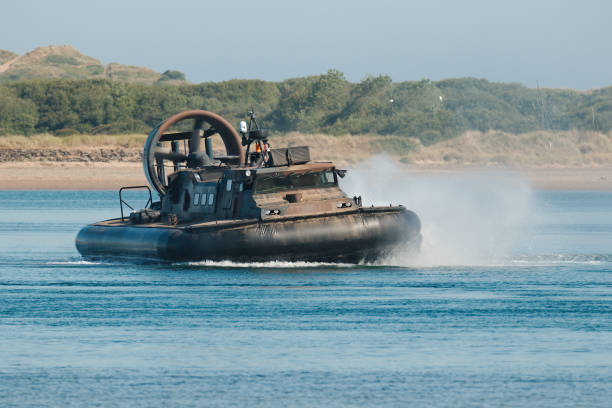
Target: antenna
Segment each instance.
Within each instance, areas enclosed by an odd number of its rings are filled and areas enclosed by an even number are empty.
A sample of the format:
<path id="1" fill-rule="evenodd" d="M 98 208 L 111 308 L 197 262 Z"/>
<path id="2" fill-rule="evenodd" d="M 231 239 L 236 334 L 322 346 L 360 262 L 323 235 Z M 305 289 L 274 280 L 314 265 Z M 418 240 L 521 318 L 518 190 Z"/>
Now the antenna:
<path id="1" fill-rule="evenodd" d="M 247 83 L 246 90 L 246 104 L 244 105 L 248 106 L 250 105 L 252 106 L 250 102 L 250 90 L 251 84 L 250 80 L 246 79 Z M 253 110 L 253 108 L 251 108 L 251 113 Z"/>
<path id="2" fill-rule="evenodd" d="M 255 141 L 256 149 L 256 153 L 252 153 L 260 156 L 259 160 L 264 159 L 264 162 L 267 162 L 267 158 L 269 147 L 268 137 L 269 133 L 267 130 L 260 128 L 253 107 L 247 112 L 249 119 L 248 127 L 245 121 L 241 121 L 241 128 L 242 140 L 242 145 L 247 147 L 245 156 L 247 165 L 250 164 L 251 159 L 250 148 L 251 144 Z"/>

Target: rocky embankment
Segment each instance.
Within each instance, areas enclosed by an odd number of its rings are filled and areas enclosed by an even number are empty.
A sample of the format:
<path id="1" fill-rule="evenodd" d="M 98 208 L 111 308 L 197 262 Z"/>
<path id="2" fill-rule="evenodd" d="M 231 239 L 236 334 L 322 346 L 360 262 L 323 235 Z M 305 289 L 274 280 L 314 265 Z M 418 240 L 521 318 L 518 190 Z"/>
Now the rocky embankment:
<path id="1" fill-rule="evenodd" d="M 110 148 L 84 149 L 62 149 L 36 148 L 32 149 L 16 148 L 0 148 L 0 162 L 30 162 L 37 161 L 41 162 L 45 161 L 56 162 L 141 162 L 142 153 L 142 149 Z"/>

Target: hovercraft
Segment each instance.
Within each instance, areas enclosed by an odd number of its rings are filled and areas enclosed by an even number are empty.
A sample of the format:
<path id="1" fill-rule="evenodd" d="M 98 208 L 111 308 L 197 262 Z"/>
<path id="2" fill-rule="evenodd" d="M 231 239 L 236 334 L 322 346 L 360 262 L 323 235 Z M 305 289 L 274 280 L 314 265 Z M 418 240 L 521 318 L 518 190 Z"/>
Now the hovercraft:
<path id="1" fill-rule="evenodd" d="M 143 166 L 149 185 L 120 188 L 121 217 L 95 223 L 84 227 L 77 235 L 76 248 L 85 257 L 141 257 L 176 261 L 227 260 L 240 262 L 295 261 L 355 263 L 381 260 L 400 246 L 416 249 L 420 244 L 420 220 L 416 214 L 402 206 L 363 207 L 361 197 L 349 197 L 338 187 L 338 179 L 347 173 L 330 162 L 311 162 L 309 148 L 305 146 L 271 149 L 267 131 L 259 128 L 255 114 L 249 111 L 249 123 L 242 120 L 238 131 L 219 115 L 204 110 L 192 110 L 177 114 L 160 123 L 151 131 L 144 145 Z M 146 207 L 124 216 L 124 190 L 142 188 L 148 190 L 149 198 Z M 216 135 L 220 136 L 225 147 L 225 155 L 217 156 L 213 154 L 212 138 Z M 169 132 L 170 127 L 185 129 L 190 120 L 194 123 L 185 130 Z M 158 201 L 153 201 L 153 194 L 160 196 Z"/>

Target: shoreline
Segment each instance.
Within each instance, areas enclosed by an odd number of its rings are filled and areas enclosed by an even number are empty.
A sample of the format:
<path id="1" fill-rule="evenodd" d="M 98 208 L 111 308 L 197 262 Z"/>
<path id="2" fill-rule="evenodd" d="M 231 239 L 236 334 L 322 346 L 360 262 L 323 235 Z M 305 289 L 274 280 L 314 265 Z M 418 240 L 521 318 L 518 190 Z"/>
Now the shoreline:
<path id="1" fill-rule="evenodd" d="M 121 186 L 148 185 L 140 162 L 38 162 L 24 162 L 0 163 L 0 190 L 118 190 Z M 433 166 L 412 164 L 403 166 L 408 174 L 415 177 L 458 177 L 472 175 L 503 175 L 526 180 L 532 188 L 537 190 L 584 191 L 612 191 L 612 167 L 584 167 L 512 168 L 461 166 Z"/>

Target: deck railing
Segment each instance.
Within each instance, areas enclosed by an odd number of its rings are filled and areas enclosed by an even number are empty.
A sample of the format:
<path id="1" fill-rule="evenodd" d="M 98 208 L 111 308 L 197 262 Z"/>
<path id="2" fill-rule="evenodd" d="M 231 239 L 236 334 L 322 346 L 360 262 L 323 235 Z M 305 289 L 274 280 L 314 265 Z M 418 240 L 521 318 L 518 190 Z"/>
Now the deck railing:
<path id="1" fill-rule="evenodd" d="M 142 186 L 133 186 L 121 187 L 119 190 L 119 196 L 121 212 L 121 219 L 124 223 L 124 205 L 131 209 L 133 211 L 135 211 L 134 207 L 133 207 L 127 202 L 123 199 L 122 194 L 124 190 L 143 189 L 147 189 L 149 194 L 149 198 L 146 204 L 145 203 L 145 208 L 148 208 L 152 203 L 152 194 L 151 190 L 149 186 L 144 185 Z"/>

